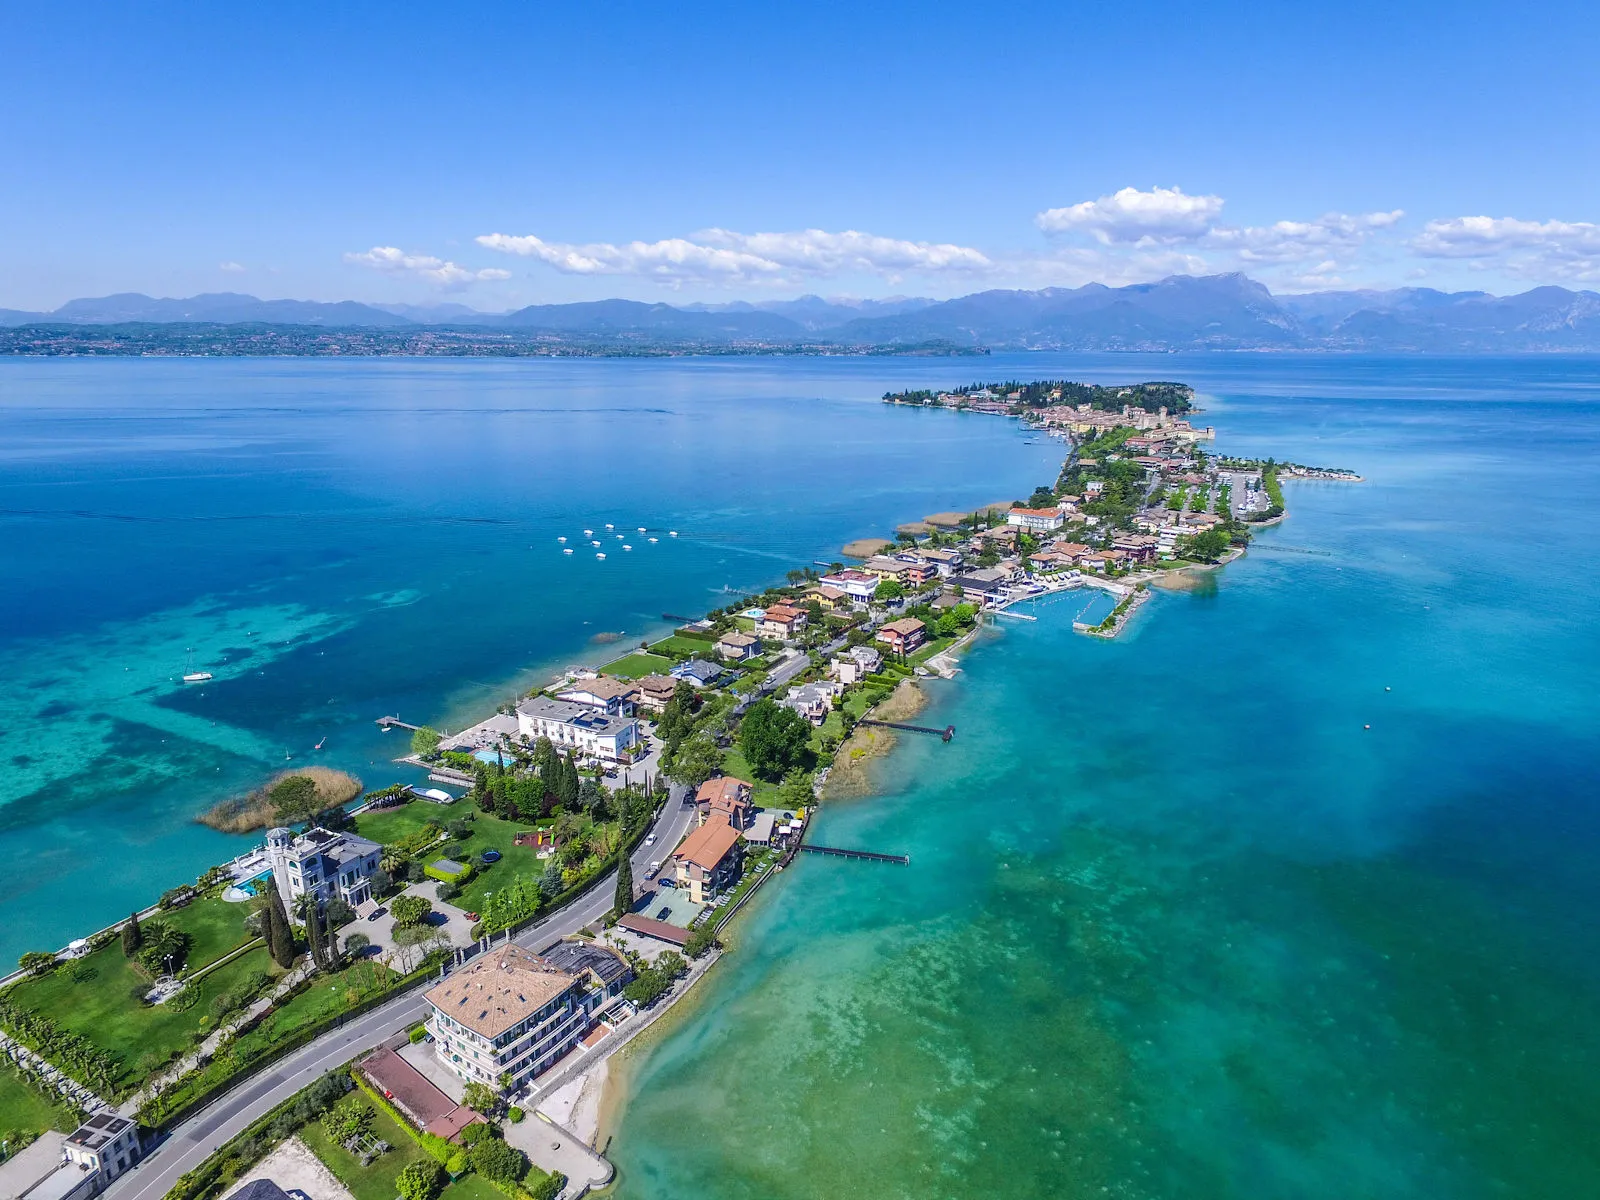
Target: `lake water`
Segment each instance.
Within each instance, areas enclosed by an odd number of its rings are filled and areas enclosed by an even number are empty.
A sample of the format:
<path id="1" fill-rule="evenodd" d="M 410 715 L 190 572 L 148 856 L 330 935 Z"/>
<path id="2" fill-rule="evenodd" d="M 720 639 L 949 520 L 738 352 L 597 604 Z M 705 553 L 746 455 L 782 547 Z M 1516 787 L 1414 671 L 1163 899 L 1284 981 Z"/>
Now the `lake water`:
<path id="1" fill-rule="evenodd" d="M 908 869 L 808 858 L 778 878 L 736 928 L 738 946 L 628 1070 L 630 1095 L 612 1148 L 625 1200 L 851 1197 L 1574 1197 L 1600 1194 L 1600 958 L 1595 695 L 1600 601 L 1586 564 L 1600 485 L 1600 364 L 1588 359 L 1412 360 L 1299 356 L 1039 356 L 970 360 L 749 360 L 498 363 L 0 362 L 0 762 L 0 872 L 8 956 L 108 920 L 242 845 L 191 824 L 210 800 L 294 759 L 352 768 L 373 786 L 396 778 L 376 715 L 458 723 L 564 662 L 602 653 L 596 634 L 643 635 L 841 546 L 926 512 L 1022 494 L 1055 474 L 1055 445 L 1026 446 L 1010 421 L 882 407 L 882 390 L 993 378 L 1184 379 L 1200 387 L 1220 450 L 1358 469 L 1367 484 L 1288 483 L 1290 518 L 1204 590 L 1156 596 L 1115 643 L 1071 634 L 1080 592 L 1040 601 L 983 637 L 958 680 L 934 685 L 927 724 L 959 726 L 954 742 L 909 738 L 879 768 L 879 795 L 824 808 L 820 840 L 912 855 Z M 604 523 L 679 528 L 684 537 L 597 560 L 559 554 L 555 537 Z M 213 684 L 178 686 L 191 647 Z"/>
<path id="2" fill-rule="evenodd" d="M 1592 361 L 1445 362 L 1243 357 L 1160 359 L 1136 372 L 1198 383 L 1221 449 L 1359 469 L 1367 484 L 1288 483 L 1290 518 L 1206 590 L 1156 596 L 1115 643 L 1072 635 L 1075 593 L 1032 604 L 1038 622 L 1004 621 L 973 650 L 959 679 L 934 686 L 925 724 L 958 726 L 953 743 L 911 737 L 879 768 L 880 795 L 824 807 L 818 841 L 911 854 L 909 869 L 803 858 L 734 929 L 737 943 L 684 1017 L 628 1069 L 631 1091 L 613 1147 L 625 1200 L 896 1197 L 1559 1198 L 1600 1195 L 1600 901 L 1596 699 L 1600 600 L 1586 563 L 1600 494 L 1600 365 Z M 1018 375 L 1106 376 L 1121 360 L 1041 360 Z"/>
<path id="3" fill-rule="evenodd" d="M 571 661 L 591 661 L 670 626 L 663 613 L 695 615 L 817 559 L 833 561 L 846 540 L 942 509 L 1013 497 L 1055 477 L 1058 446 L 1026 446 L 1013 421 L 888 408 L 877 397 L 903 382 L 950 377 L 951 363 L 862 360 L 709 360 L 658 361 L 7 361 L 0 364 L 0 723 L 0 963 L 105 925 L 252 843 L 198 827 L 192 818 L 219 797 L 251 788 L 276 769 L 311 762 L 355 771 L 370 788 L 417 776 L 392 765 L 404 734 L 381 735 L 373 722 L 385 714 L 457 728 Z M 582 529 L 617 544 L 598 561 Z M 204 686 L 179 683 L 189 667 L 216 675 Z M 629 531 L 630 552 L 603 527 Z M 956 361 L 958 379 L 982 364 Z"/>

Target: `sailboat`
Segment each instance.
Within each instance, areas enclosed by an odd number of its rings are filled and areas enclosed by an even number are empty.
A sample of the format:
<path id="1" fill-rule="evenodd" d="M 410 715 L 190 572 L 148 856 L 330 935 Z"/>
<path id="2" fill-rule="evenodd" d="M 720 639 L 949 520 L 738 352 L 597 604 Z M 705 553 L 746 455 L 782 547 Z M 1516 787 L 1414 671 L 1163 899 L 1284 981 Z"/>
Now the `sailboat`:
<path id="1" fill-rule="evenodd" d="M 183 683 L 199 683 L 213 680 L 213 674 L 206 671 L 193 671 L 192 648 L 188 650 L 189 657 L 186 663 L 186 668 L 182 678 Z"/>
<path id="2" fill-rule="evenodd" d="M 325 736 L 314 745 L 314 750 L 319 751 L 322 749 L 326 741 L 326 734 Z"/>

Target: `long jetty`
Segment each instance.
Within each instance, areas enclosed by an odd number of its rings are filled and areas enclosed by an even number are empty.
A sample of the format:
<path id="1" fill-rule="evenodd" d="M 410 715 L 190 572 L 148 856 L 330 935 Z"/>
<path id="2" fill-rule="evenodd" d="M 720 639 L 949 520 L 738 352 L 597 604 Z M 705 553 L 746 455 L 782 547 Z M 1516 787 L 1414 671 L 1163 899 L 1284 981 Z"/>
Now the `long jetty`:
<path id="1" fill-rule="evenodd" d="M 844 848 L 824 846 L 803 843 L 798 848 L 802 852 L 901 865 L 910 865 L 910 855 L 900 855 Z"/>
<path id="2" fill-rule="evenodd" d="M 396 716 L 385 716 L 377 719 L 376 724 L 381 728 L 385 730 L 396 727 L 415 732 L 421 727 L 401 720 Z"/>
<path id="3" fill-rule="evenodd" d="M 953 725 L 942 728 L 926 727 L 897 722 L 868 719 L 863 719 L 856 722 L 858 726 L 878 727 L 926 734 L 937 736 L 947 743 L 954 737 L 957 728 Z"/>

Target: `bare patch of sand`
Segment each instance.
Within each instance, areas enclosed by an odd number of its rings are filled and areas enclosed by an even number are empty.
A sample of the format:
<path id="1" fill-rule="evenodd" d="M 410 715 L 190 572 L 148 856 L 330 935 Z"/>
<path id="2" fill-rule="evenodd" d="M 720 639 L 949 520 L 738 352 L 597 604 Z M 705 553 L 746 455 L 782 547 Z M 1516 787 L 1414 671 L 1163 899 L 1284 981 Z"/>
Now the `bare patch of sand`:
<path id="1" fill-rule="evenodd" d="M 231 1190 L 236 1192 L 255 1180 L 271 1180 L 286 1192 L 301 1191 L 312 1200 L 354 1200 L 353 1196 L 333 1174 L 298 1137 L 291 1137 L 277 1147 Z"/>
<path id="2" fill-rule="evenodd" d="M 923 518 L 924 523 L 937 527 L 947 529 L 953 529 L 959 527 L 969 514 L 962 512 L 949 511 L 930 514 Z"/>
<path id="3" fill-rule="evenodd" d="M 860 538 L 847 543 L 842 550 L 843 555 L 851 558 L 864 559 L 883 552 L 894 547 L 895 542 L 882 538 Z"/>
<path id="4" fill-rule="evenodd" d="M 914 536 L 921 536 L 934 532 L 934 527 L 926 522 L 916 521 L 896 525 L 896 534 L 906 534 Z"/>

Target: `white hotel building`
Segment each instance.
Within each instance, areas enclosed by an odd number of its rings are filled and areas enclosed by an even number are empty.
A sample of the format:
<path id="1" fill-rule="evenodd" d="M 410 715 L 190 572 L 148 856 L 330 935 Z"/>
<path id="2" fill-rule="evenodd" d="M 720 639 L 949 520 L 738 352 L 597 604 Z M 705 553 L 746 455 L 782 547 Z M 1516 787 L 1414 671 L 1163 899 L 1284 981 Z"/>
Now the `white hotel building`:
<path id="1" fill-rule="evenodd" d="M 634 719 L 578 703 L 535 696 L 518 703 L 516 711 L 519 735 L 529 743 L 541 737 L 549 739 L 557 749 L 612 762 L 619 761 L 641 741 L 640 728 Z"/>

